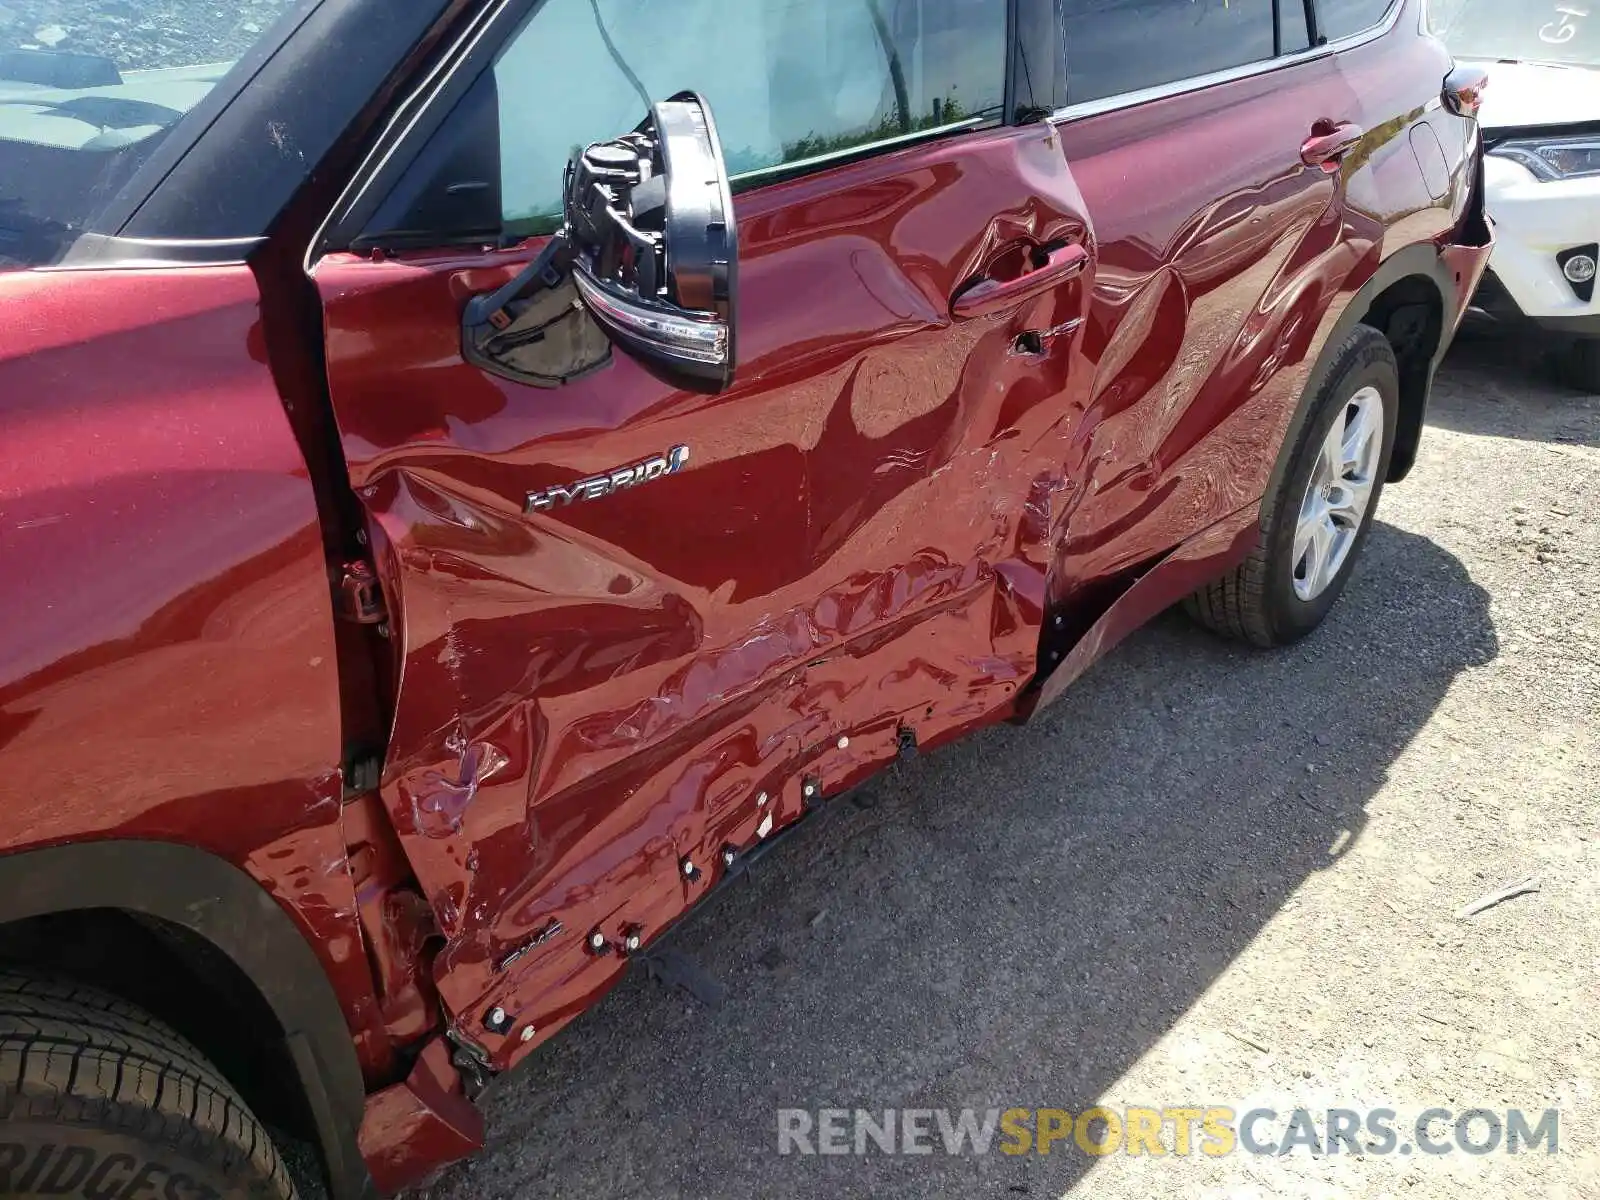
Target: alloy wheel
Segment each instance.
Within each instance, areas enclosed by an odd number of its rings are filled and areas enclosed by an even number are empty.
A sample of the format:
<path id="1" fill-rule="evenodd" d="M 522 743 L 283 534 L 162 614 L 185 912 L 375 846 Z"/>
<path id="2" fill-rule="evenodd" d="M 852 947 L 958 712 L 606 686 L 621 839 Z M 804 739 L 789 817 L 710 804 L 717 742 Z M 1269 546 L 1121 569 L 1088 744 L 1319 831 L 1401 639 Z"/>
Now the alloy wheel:
<path id="1" fill-rule="evenodd" d="M 1302 602 L 1311 602 L 1324 592 L 1340 574 L 1359 535 L 1374 489 L 1384 441 L 1384 400 L 1378 388 L 1367 386 L 1354 394 L 1336 418 L 1319 451 L 1299 513 L 1292 555 L 1293 591 Z"/>

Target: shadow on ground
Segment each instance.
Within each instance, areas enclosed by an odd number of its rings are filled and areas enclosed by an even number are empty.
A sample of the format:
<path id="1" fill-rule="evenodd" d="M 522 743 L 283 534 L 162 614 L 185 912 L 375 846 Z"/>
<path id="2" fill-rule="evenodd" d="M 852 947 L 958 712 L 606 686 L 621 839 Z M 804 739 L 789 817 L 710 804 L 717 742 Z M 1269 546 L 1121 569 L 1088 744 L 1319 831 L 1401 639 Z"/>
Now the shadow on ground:
<path id="1" fill-rule="evenodd" d="M 1264 655 L 1215 641 L 1172 613 L 1133 639 L 1028 728 L 998 728 L 898 768 L 855 805 L 798 833 L 754 875 L 721 895 L 675 942 L 729 987 L 726 1007 L 711 1012 L 636 975 L 487 1097 L 492 1145 L 477 1161 L 453 1169 L 431 1190 L 435 1197 L 620 1197 L 1058 1196 L 1091 1168 L 1084 1155 L 802 1158 L 777 1154 L 778 1107 L 1085 1107 L 1113 1084 L 1227 968 L 1304 881 L 1362 835 L 1366 804 L 1458 674 L 1497 655 L 1487 597 L 1451 556 L 1429 541 L 1380 523 L 1350 591 L 1318 634 L 1288 651 Z"/>
<path id="2" fill-rule="evenodd" d="M 1516 328 L 1470 313 L 1439 375 L 1428 416 L 1429 423 L 1460 432 L 1600 447 L 1600 399 L 1569 386 L 1562 377 L 1561 356 L 1570 351 L 1570 339 L 1553 337 L 1532 328 Z"/>

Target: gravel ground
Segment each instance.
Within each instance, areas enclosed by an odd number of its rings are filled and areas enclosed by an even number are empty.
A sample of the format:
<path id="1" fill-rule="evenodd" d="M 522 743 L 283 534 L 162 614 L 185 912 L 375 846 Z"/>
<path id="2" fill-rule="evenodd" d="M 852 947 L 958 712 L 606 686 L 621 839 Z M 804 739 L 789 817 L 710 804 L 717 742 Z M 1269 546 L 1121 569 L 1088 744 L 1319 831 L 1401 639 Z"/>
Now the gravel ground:
<path id="1" fill-rule="evenodd" d="M 1258 654 L 1217 642 L 1171 614 L 1133 639 L 1029 729 L 999 728 L 908 765 L 828 823 L 807 829 L 678 941 L 729 988 L 720 1012 L 634 977 L 487 1098 L 492 1146 L 430 1189 L 435 1200 L 555 1197 L 1081 1196 L 1086 1197 L 1600 1197 L 1600 744 L 1600 403 L 1545 382 L 1520 341 L 1469 332 L 1442 379 L 1422 459 L 1410 482 L 1388 493 L 1359 576 L 1322 631 L 1289 652 Z M 1091 1157 L 1062 1146 L 1049 1156 L 803 1158 L 777 1155 L 777 1107 L 1081 1107 L 1112 1104 L 1344 1107 L 1562 1109 L 1560 1154 L 1465 1156 Z M 1543 888 L 1463 921 L 1453 913 L 1478 895 L 1535 874 Z"/>

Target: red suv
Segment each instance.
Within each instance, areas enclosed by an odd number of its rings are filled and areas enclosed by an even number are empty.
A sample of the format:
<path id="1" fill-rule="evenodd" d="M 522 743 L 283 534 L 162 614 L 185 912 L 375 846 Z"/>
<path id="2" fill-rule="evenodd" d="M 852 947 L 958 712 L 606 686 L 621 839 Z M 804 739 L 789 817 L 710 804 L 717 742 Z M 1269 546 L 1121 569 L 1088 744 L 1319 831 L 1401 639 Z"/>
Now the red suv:
<path id="1" fill-rule="evenodd" d="M 0 781 L 0 1194 L 289 1198 L 285 1146 L 313 1145 L 336 1200 L 402 1188 L 482 1143 L 476 1094 L 582 1012 L 691 907 L 804 817 L 903 755 L 1040 709 L 1132 629 L 1176 602 L 1218 632 L 1270 647 L 1312 631 L 1345 587 L 1382 490 L 1414 463 L 1434 373 L 1489 255 L 1474 118 L 1482 75 L 1456 70 L 1410 0 L 221 0 L 6 0 L 0 27 Z"/>

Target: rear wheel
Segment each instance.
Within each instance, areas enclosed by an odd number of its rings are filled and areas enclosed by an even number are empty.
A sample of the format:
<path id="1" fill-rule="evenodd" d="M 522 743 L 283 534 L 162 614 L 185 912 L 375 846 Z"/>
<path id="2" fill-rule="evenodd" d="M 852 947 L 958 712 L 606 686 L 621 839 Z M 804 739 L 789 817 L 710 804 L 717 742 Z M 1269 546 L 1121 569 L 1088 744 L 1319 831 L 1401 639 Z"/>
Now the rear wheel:
<path id="1" fill-rule="evenodd" d="M 170 1200 L 295 1200 L 295 1188 L 272 1140 L 236 1092 L 189 1042 L 145 1012 L 104 992 L 57 979 L 0 970 L 0 1197 L 164 1197 Z"/>
<path id="2" fill-rule="evenodd" d="M 1239 568 L 1188 598 L 1186 609 L 1195 620 L 1219 633 L 1265 647 L 1288 644 L 1316 629 L 1341 594 L 1367 536 L 1392 456 L 1399 405 L 1399 373 L 1392 347 L 1379 331 L 1362 325 L 1341 346 L 1299 434 L 1285 476 L 1264 503 L 1256 548 Z"/>

